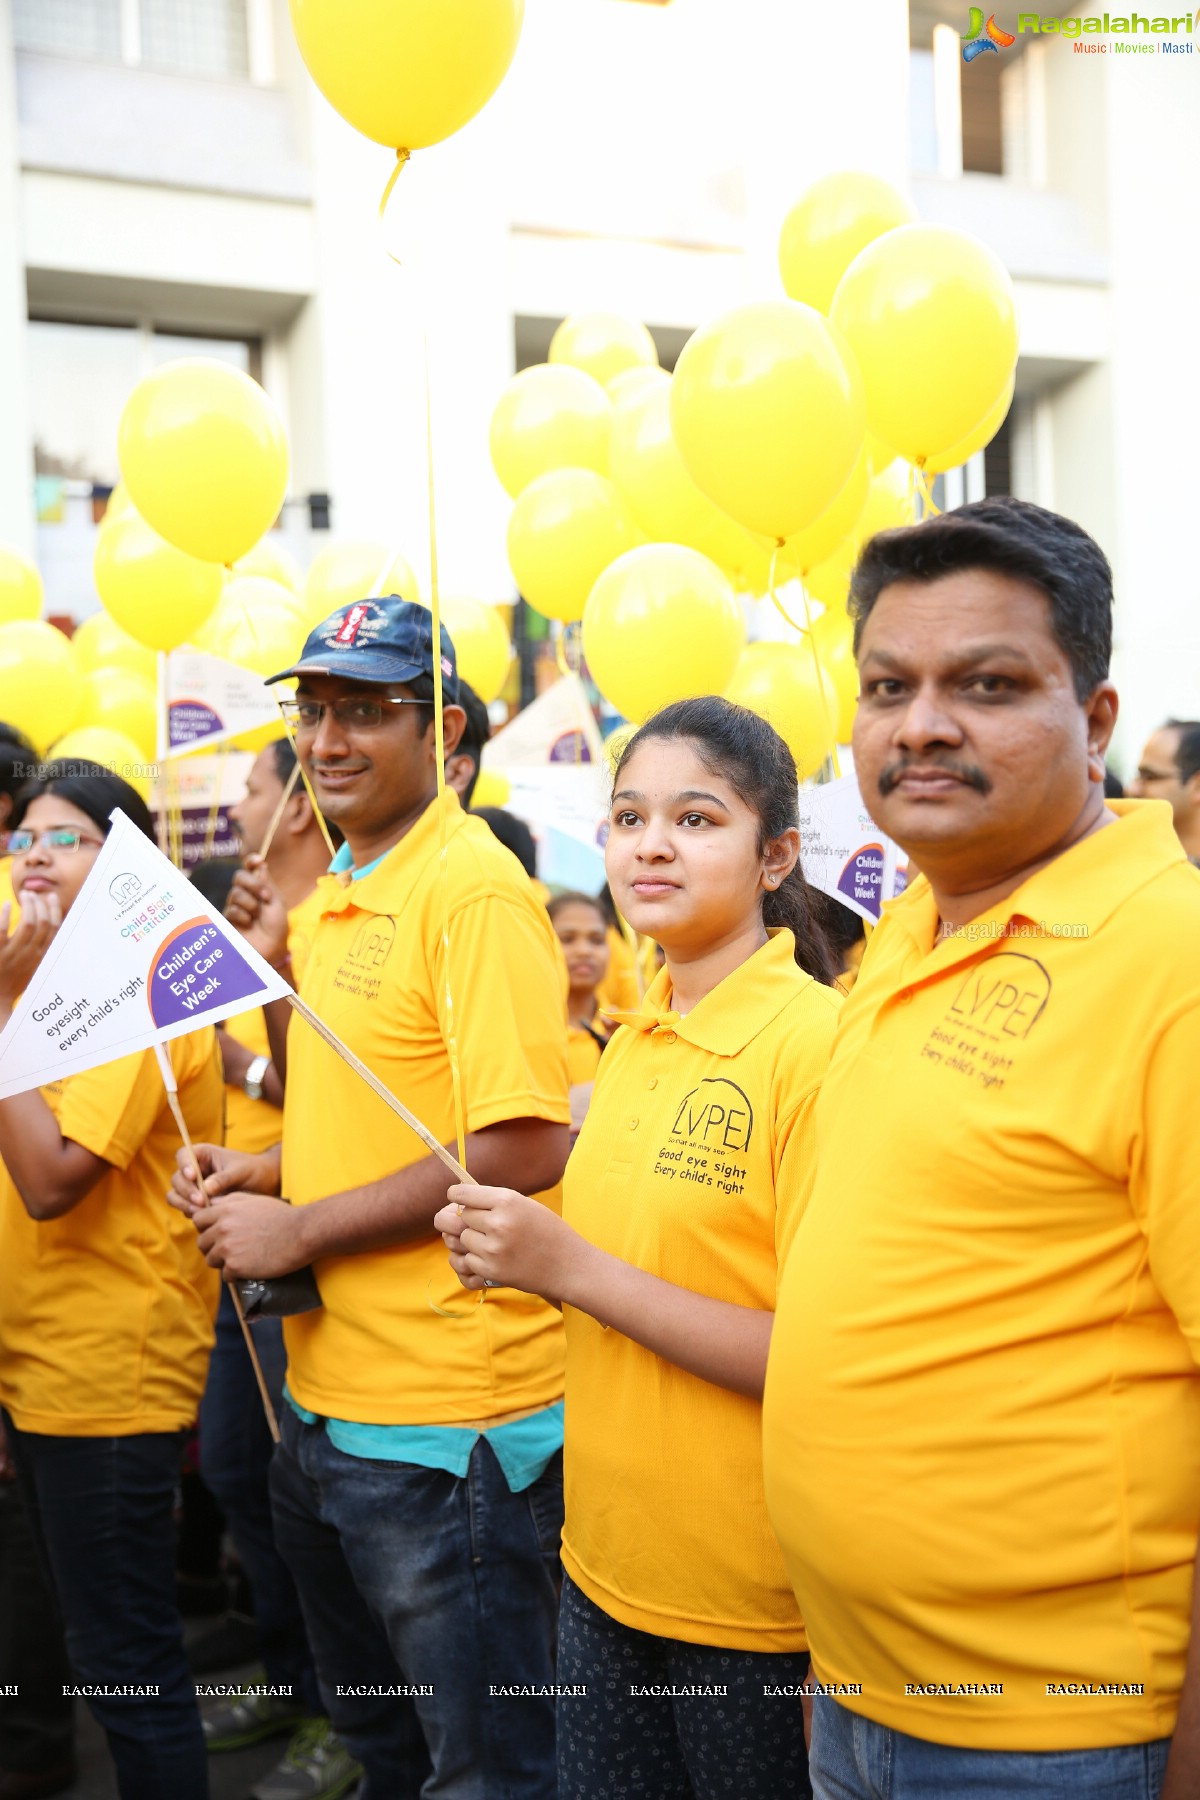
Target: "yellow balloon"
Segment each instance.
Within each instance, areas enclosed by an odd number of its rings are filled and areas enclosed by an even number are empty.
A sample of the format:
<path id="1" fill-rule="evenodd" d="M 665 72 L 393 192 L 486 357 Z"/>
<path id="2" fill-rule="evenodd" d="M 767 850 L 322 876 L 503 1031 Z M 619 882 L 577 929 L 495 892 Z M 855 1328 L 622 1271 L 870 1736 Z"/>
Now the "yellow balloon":
<path id="1" fill-rule="evenodd" d="M 368 597 L 384 597 L 392 593 L 416 603 L 421 599 L 417 578 L 405 558 L 384 542 L 373 540 L 352 540 L 333 545 L 317 554 L 304 582 L 303 609 L 310 631 L 342 607 Z"/>
<path id="2" fill-rule="evenodd" d="M 227 582 L 218 606 L 191 640 L 193 647 L 236 662 L 244 660 L 232 650 L 249 644 L 252 656 L 244 665 L 258 670 L 260 661 L 268 660 L 281 643 L 295 643 L 297 656 L 310 627 L 299 598 L 280 584 L 259 576 L 236 576 Z M 257 660 L 253 660 L 255 646 L 261 642 L 268 647 Z M 282 665 L 273 661 L 271 671 Z"/>
<path id="3" fill-rule="evenodd" d="M 523 18 L 522 0 L 379 0 L 290 0 L 291 19 L 300 53 L 318 87 L 338 112 L 365 136 L 394 149 L 414 150 L 445 140 L 478 113 L 504 78 L 516 49 Z"/>
<path id="4" fill-rule="evenodd" d="M 239 607 L 240 616 L 234 617 L 230 608 L 230 625 L 218 654 L 231 661 L 266 678 L 298 660 L 307 634 L 306 621 L 292 608 L 258 606 L 254 608 Z"/>
<path id="5" fill-rule="evenodd" d="M 608 474 L 612 406 L 604 389 L 590 376 L 570 366 L 539 364 L 520 371 L 507 385 L 492 415 L 489 438 L 493 466 L 507 491 L 515 499 L 532 480 L 554 468 L 581 467 Z"/>
<path id="6" fill-rule="evenodd" d="M 507 777 L 496 771 L 484 768 L 480 771 L 470 803 L 472 809 L 483 807 L 504 808 L 511 798 L 511 783 Z"/>
<path id="7" fill-rule="evenodd" d="M 812 645 L 757 641 L 746 646 L 724 690 L 726 698 L 760 715 L 775 728 L 791 750 L 801 781 L 816 773 L 831 752 L 836 721 L 828 718 L 823 704 Z M 828 699 L 832 707 L 834 699 L 827 686 Z"/>
<path id="8" fill-rule="evenodd" d="M 266 577 L 297 594 L 303 591 L 305 583 L 304 575 L 294 557 L 284 548 L 264 540 L 237 561 L 233 570 L 234 576 L 251 575 Z"/>
<path id="9" fill-rule="evenodd" d="M 99 669 L 118 668 L 139 676 L 153 686 L 157 680 L 157 659 L 155 651 L 131 636 L 106 612 L 102 610 L 88 616 L 78 625 L 71 640 L 81 670 L 85 675 Z"/>
<path id="10" fill-rule="evenodd" d="M 40 617 L 43 600 L 43 586 L 40 574 L 32 559 L 14 545 L 0 543 L 0 623 L 22 620 L 33 621 Z"/>
<path id="11" fill-rule="evenodd" d="M 607 380 L 604 385 L 615 410 L 622 402 L 656 387 L 668 388 L 671 378 L 669 372 L 657 366 L 652 367 L 642 366 L 627 368 Z"/>
<path id="12" fill-rule="evenodd" d="M 858 702 L 859 686 L 857 664 L 853 648 L 853 623 L 846 615 L 827 613 L 815 622 L 812 635 L 817 648 L 827 692 L 836 711 L 838 744 L 849 744 L 852 740 L 853 724 Z M 829 624 L 820 629 L 827 619 Z"/>
<path id="13" fill-rule="evenodd" d="M 121 668 L 107 668 L 89 672 L 83 677 L 82 700 L 72 729 L 103 727 L 121 733 L 135 743 L 146 760 L 153 761 L 157 754 L 157 687 L 142 676 Z"/>
<path id="14" fill-rule="evenodd" d="M 217 564 L 198 560 L 165 542 L 138 513 L 131 511 L 98 534 L 93 563 L 94 579 L 102 602 L 116 623 L 141 643 L 155 650 L 171 650 L 186 642 L 212 612 L 220 596 L 225 576 Z"/>
<path id="15" fill-rule="evenodd" d="M 103 526 L 115 521 L 129 511 L 134 509 L 126 484 L 122 481 L 118 481 L 109 494 L 101 524 Z"/>
<path id="16" fill-rule="evenodd" d="M 250 551 L 276 521 L 288 487 L 288 447 L 283 425 L 272 402 L 259 385 L 243 372 L 215 359 L 185 358 L 162 365 L 139 383 L 125 405 L 118 432 L 118 459 L 134 505 L 151 527 L 176 548 L 203 560 L 230 565 Z"/>
<path id="17" fill-rule="evenodd" d="M 866 452 L 873 472 L 879 472 L 896 459 L 897 453 L 894 447 L 885 443 L 876 433 L 868 429 L 866 440 Z"/>
<path id="18" fill-rule="evenodd" d="M 627 718 L 639 724 L 659 708 L 678 699 L 722 691 L 732 673 L 744 641 L 744 620 L 728 579 L 716 565 L 697 551 L 677 545 L 651 544 L 626 552 L 600 576 L 588 601 L 583 620 L 583 650 L 590 673 L 607 700 Z"/>
<path id="19" fill-rule="evenodd" d="M 693 479 L 709 498 L 748 530 L 782 540 L 812 523 L 843 489 L 863 448 L 866 411 L 860 381 L 823 317 L 811 308 L 785 299 L 738 308 L 697 332 L 681 352 L 671 384 L 670 417 L 675 437 Z"/>
<path id="20" fill-rule="evenodd" d="M 912 474 L 909 464 L 897 458 L 878 472 L 872 479 L 864 506 L 852 534 L 855 545 L 859 547 L 878 532 L 911 524 L 915 519 Z"/>
<path id="21" fill-rule="evenodd" d="M 848 342 L 865 384 L 869 427 L 911 462 L 927 462 L 959 443 L 996 406 L 1014 370 L 1018 347 L 1018 328 L 1012 282 L 1000 259 L 985 245 L 966 234 L 936 225 L 912 224 L 888 232 L 861 251 L 842 278 L 830 310 L 830 321 Z"/>
<path id="22" fill-rule="evenodd" d="M 752 555 L 752 545 L 745 531 L 705 495 L 692 479 L 671 429 L 669 382 L 625 397 L 614 405 L 610 454 L 612 475 L 637 521 L 652 541 L 681 544 L 699 551 L 724 568 L 736 570 Z"/>
<path id="23" fill-rule="evenodd" d="M 926 460 L 925 467 L 928 472 L 937 473 L 959 467 L 988 445 L 996 435 L 1008 414 L 1015 389 L 1015 372 L 997 402 L 981 422 L 958 442 L 941 453 Z"/>
<path id="24" fill-rule="evenodd" d="M 589 470 L 569 468 L 547 472 L 522 491 L 514 506 L 507 532 L 508 561 L 518 589 L 527 602 L 545 616 L 568 622 L 579 620 L 594 583 L 611 562 L 644 540 L 617 487 L 607 478 Z"/>
<path id="25" fill-rule="evenodd" d="M 583 370 L 603 385 L 622 373 L 635 369 L 658 367 L 658 353 L 652 336 L 642 322 L 609 313 L 574 314 L 563 321 L 553 334 L 548 355 L 549 364 L 567 364 Z"/>
<path id="26" fill-rule="evenodd" d="M 124 733 L 104 726 L 92 725 L 70 730 L 53 743 L 51 753 L 53 760 L 92 761 L 106 767 L 127 782 L 148 802 L 153 780 L 154 758 L 145 754 L 137 742 Z"/>
<path id="27" fill-rule="evenodd" d="M 845 611 L 851 574 L 857 560 L 860 546 L 856 534 L 845 540 L 832 555 L 806 572 L 804 579 L 808 592 L 830 610 Z"/>
<path id="28" fill-rule="evenodd" d="M 864 446 L 843 489 L 811 525 L 788 539 L 784 547 L 784 555 L 788 563 L 803 573 L 828 557 L 855 527 L 866 505 L 871 484 L 870 466 Z"/>
<path id="29" fill-rule="evenodd" d="M 55 627 L 41 620 L 16 620 L 0 624 L 0 718 L 16 728 L 42 749 L 73 724 L 82 698 L 82 677 L 72 642 Z"/>
<path id="30" fill-rule="evenodd" d="M 887 181 L 866 173 L 846 171 L 828 175 L 811 185 L 786 215 L 779 242 L 779 264 L 785 290 L 791 298 L 828 313 L 836 287 L 850 263 L 866 245 L 888 230 L 911 222 L 915 215 L 909 202 Z"/>
<path id="31" fill-rule="evenodd" d="M 471 686 L 486 706 L 498 697 L 507 679 L 512 660 L 512 644 L 499 609 L 470 598 L 451 595 L 439 598 L 440 621 L 454 644 L 458 675 Z"/>

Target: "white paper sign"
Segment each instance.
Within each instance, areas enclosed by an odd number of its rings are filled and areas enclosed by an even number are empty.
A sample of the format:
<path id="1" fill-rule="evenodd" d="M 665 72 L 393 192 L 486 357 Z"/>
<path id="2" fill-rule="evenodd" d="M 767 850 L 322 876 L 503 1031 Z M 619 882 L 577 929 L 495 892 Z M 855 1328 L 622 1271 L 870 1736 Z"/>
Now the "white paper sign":
<path id="1" fill-rule="evenodd" d="M 571 673 L 559 679 L 496 734 L 484 748 L 483 767 L 509 774 L 514 768 L 603 764 L 603 749 L 599 730 L 579 677 Z"/>
<path id="2" fill-rule="evenodd" d="M 123 813 L 114 809 L 110 832 L 86 881 L 0 1036 L 0 1099 L 137 1052 L 287 995 L 290 988 Z"/>
<path id="3" fill-rule="evenodd" d="M 163 685 L 159 713 L 159 760 L 205 747 L 279 720 L 279 710 L 272 692 L 259 674 L 211 654 L 187 649 L 172 652 L 160 660 L 160 678 Z"/>
<path id="4" fill-rule="evenodd" d="M 557 765 L 534 768 L 513 767 L 504 769 L 511 791 L 505 807 L 528 824 L 537 844 L 539 878 L 551 887 L 597 893 L 605 882 L 604 851 L 609 819 L 609 779 L 607 766 L 601 762 L 573 766 Z"/>
<path id="5" fill-rule="evenodd" d="M 830 783 L 801 788 L 799 796 L 802 868 L 807 881 L 867 920 L 878 922 L 882 904 L 901 890 L 896 873 L 903 854 L 895 843 L 879 830 L 864 807 L 856 778 L 850 774 Z"/>

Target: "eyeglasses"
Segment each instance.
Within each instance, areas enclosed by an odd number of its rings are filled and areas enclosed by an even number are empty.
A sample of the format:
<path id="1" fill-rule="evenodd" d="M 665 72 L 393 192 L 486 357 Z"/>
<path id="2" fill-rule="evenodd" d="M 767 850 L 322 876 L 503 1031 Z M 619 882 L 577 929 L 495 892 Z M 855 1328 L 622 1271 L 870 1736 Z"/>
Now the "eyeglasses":
<path id="1" fill-rule="evenodd" d="M 36 841 L 43 851 L 74 852 L 84 843 L 99 848 L 103 843 L 103 839 L 92 837 L 73 829 L 57 828 L 42 831 L 38 833 L 21 829 L 13 830 L 3 835 L 5 853 L 12 855 L 25 855 L 32 849 Z"/>
<path id="2" fill-rule="evenodd" d="M 280 709 L 286 722 L 294 733 L 317 731 L 327 710 L 345 730 L 373 730 L 380 726 L 385 716 L 384 707 L 429 706 L 431 702 L 415 698 L 384 696 L 376 698 L 344 697 L 328 702 L 293 700 L 280 702 Z"/>

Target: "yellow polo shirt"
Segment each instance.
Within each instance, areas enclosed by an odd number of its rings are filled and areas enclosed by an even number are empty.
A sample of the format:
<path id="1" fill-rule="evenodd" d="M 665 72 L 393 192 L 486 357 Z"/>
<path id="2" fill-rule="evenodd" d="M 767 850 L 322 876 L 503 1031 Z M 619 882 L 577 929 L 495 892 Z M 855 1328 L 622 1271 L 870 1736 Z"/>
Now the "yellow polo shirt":
<path id="1" fill-rule="evenodd" d="M 815 1099 L 828 1059 L 840 998 L 796 967 L 791 932 L 781 931 L 683 1017 L 670 1010 L 670 977 L 664 968 L 603 1054 L 589 1112 L 565 1175 L 564 1216 L 583 1237 L 626 1262 L 697 1293 L 756 1309 L 774 1309 L 778 1267 L 813 1174 L 811 1123 Z M 709 1384 L 568 1306 L 564 1566 L 577 1585 L 612 1618 L 656 1636 L 757 1652 L 803 1649 L 806 1637 L 780 1551 L 768 1523 L 761 1471 L 761 1407 L 758 1401 Z"/>
<path id="2" fill-rule="evenodd" d="M 114 1166 L 78 1205 L 58 1220 L 32 1221 L 6 1170 L 0 1165 L 0 1399 L 24 1431 L 74 1437 L 115 1436 L 186 1429 L 196 1417 L 205 1378 L 221 1281 L 203 1260 L 192 1223 L 165 1202 L 180 1141 L 152 1050 L 76 1074 L 40 1090 L 64 1135 Z M 194 1141 L 221 1142 L 223 1084 L 213 1029 L 208 1027 L 170 1043 L 182 1109 Z"/>
<path id="3" fill-rule="evenodd" d="M 300 1406 L 324 1416 L 367 1424 L 452 1424 L 550 1404 L 562 1395 L 563 1347 L 559 1312 L 541 1300 L 498 1288 L 482 1303 L 458 1284 L 431 1224 L 430 1236 L 391 1248 L 317 1262 L 323 1309 L 285 1321 L 290 1391 Z M 301 982 L 301 996 L 443 1143 L 454 1143 L 455 1126 L 447 1030 L 438 808 L 435 801 L 400 843 L 358 881 L 329 876 L 319 883 L 322 912 Z M 467 1132 L 519 1117 L 569 1123 L 564 1010 L 550 922 L 521 867 L 481 820 L 463 813 L 454 794 L 445 796 L 451 988 Z M 425 1146 L 299 1018 L 291 1026 L 284 1116 L 282 1192 L 299 1205 L 379 1179 L 428 1156 Z"/>
<path id="4" fill-rule="evenodd" d="M 638 986 L 634 952 L 621 931 L 616 926 L 609 926 L 606 934 L 609 953 L 608 969 L 596 992 L 597 1004 L 604 1012 L 635 1011 L 638 1006 Z"/>
<path id="5" fill-rule="evenodd" d="M 768 1499 L 809 1631 L 819 1679 L 862 1687 L 842 1703 L 885 1725 L 947 1745 L 1032 1752 L 1148 1742 L 1173 1731 L 1188 1641 L 1200 1502 L 1200 1150 L 1195 1121 L 1200 1057 L 1200 876 L 1187 865 L 1162 802 L 1108 802 L 1117 816 L 958 934 L 936 943 L 936 905 L 924 878 L 884 911 L 843 1016 L 817 1112 L 818 1177 L 783 1278 L 767 1383 L 764 1435 Z"/>
<path id="6" fill-rule="evenodd" d="M 225 1142 L 227 1146 L 248 1153 L 260 1153 L 280 1142 L 283 1130 L 283 1111 L 264 1100 L 253 1100 L 239 1085 L 227 1084 Z M 299 982 L 311 940 L 320 918 L 321 902 L 316 888 L 289 912 L 288 950 L 292 960 L 292 977 L 294 984 Z M 226 1021 L 224 1030 L 254 1055 L 271 1056 L 265 1016 L 261 1007 L 241 1013 Z"/>

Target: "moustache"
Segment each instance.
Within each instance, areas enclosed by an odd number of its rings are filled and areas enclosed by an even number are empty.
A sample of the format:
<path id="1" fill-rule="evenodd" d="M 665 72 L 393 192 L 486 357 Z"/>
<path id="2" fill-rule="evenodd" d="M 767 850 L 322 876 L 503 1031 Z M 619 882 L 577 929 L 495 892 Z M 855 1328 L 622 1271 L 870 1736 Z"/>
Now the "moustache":
<path id="1" fill-rule="evenodd" d="M 993 784 L 981 768 L 976 765 L 965 764 L 941 758 L 935 760 L 911 758 L 891 765 L 882 772 L 878 780 L 878 789 L 881 797 L 887 797 L 910 770 L 917 768 L 933 770 L 952 776 L 982 795 L 990 793 Z"/>

